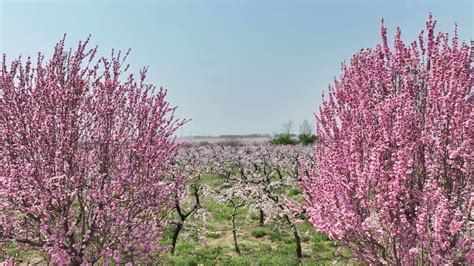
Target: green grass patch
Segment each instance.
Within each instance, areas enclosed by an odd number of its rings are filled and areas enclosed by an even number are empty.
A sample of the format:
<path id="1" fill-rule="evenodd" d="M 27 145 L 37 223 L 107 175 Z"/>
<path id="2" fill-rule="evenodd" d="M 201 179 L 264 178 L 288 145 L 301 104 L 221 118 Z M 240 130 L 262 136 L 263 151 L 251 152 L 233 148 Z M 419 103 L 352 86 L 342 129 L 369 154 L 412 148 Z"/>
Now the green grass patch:
<path id="1" fill-rule="evenodd" d="M 261 238 L 267 235 L 266 231 L 262 228 L 254 228 L 256 229 L 252 229 L 251 234 L 253 237 L 257 238 Z"/>

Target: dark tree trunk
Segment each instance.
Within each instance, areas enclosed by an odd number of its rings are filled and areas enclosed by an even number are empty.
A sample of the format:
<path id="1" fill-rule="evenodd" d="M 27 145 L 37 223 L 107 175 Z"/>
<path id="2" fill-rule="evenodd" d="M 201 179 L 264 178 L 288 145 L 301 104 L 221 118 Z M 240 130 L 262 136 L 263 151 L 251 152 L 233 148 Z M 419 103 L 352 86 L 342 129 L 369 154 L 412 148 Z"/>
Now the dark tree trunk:
<path id="1" fill-rule="evenodd" d="M 237 231 L 236 227 L 235 218 L 235 213 L 237 208 L 235 206 L 232 213 L 232 229 L 234 244 L 235 249 L 236 253 L 240 255 L 241 253 L 238 245 L 236 231 Z"/>
<path id="2" fill-rule="evenodd" d="M 179 202 L 179 198 L 176 198 L 176 205 L 175 207 L 177 212 L 179 216 L 179 220 L 176 224 L 176 229 L 174 230 L 173 237 L 173 241 L 171 244 L 171 254 L 175 255 L 174 254 L 176 247 L 176 243 L 178 242 L 178 238 L 179 234 L 183 228 L 184 223 L 188 217 L 192 213 L 196 210 L 197 206 L 196 204 L 189 212 L 185 213 L 182 212 L 181 207 Z"/>
<path id="3" fill-rule="evenodd" d="M 234 243 L 234 245 L 236 253 L 240 255 L 241 253 L 238 245 L 237 238 L 237 231 L 235 219 L 236 217 L 236 210 L 241 207 L 244 206 L 245 202 L 245 200 L 243 200 L 239 203 L 237 205 L 234 201 L 230 200 L 230 202 L 233 206 L 232 216 L 232 228 Z"/>
<path id="4" fill-rule="evenodd" d="M 292 222 L 291 221 L 287 215 L 284 215 L 287 217 L 285 217 L 288 223 L 289 224 L 294 236 L 296 244 L 296 255 L 298 259 L 302 259 L 302 254 L 301 239 L 297 230 L 296 225 Z"/>
<path id="5" fill-rule="evenodd" d="M 199 193 L 200 185 L 198 184 L 196 184 L 192 187 L 194 187 L 194 195 L 196 203 L 196 207 L 199 208 L 201 207 L 200 202 L 200 197 Z"/>
<path id="6" fill-rule="evenodd" d="M 176 246 L 178 238 L 178 237 L 183 226 L 183 224 L 181 221 L 177 223 L 173 236 L 172 242 L 171 253 L 172 254 L 174 255 L 175 253 Z"/>
<path id="7" fill-rule="evenodd" d="M 296 255 L 298 259 L 300 259 L 302 258 L 302 254 L 301 239 L 295 226 L 293 224 L 294 229 L 292 230 L 296 241 Z"/>
<path id="8" fill-rule="evenodd" d="M 260 226 L 264 226 L 264 213 L 262 209 L 260 209 L 259 212 L 259 224 Z"/>

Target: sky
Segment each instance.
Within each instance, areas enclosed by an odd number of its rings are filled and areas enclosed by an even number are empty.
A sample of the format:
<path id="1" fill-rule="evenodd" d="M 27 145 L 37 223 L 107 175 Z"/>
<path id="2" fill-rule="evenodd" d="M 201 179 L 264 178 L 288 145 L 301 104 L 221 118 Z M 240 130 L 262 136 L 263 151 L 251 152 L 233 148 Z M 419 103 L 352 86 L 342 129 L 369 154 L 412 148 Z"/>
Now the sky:
<path id="1" fill-rule="evenodd" d="M 460 39 L 468 41 L 474 38 L 474 1 L 401 0 L 397 1 L 258 1 L 87 1 L 24 1 L 0 0 L 0 54 L 6 53 L 8 61 L 19 55 L 34 55 L 40 51 L 50 56 L 54 46 L 66 32 L 68 47 L 75 47 L 78 41 L 91 36 L 91 46 L 99 45 L 98 55 L 109 56 L 112 48 L 120 50 L 132 49 L 128 62 L 131 66 L 131 71 L 136 72 L 144 66 L 149 66 L 148 82 L 168 89 L 168 102 L 178 107 L 177 116 L 191 120 L 177 135 L 267 134 L 282 133 L 282 124 L 291 120 L 295 125 L 293 132 L 298 133 L 298 125 L 305 119 L 314 124 L 314 115 L 321 101 L 321 95 L 339 74 L 341 63 L 350 60 L 351 56 L 362 48 L 373 47 L 380 42 L 380 22 L 383 17 L 391 39 L 398 25 L 401 29 L 404 42 L 415 40 L 422 29 L 430 11 L 438 22 L 437 29 L 444 32 L 453 32 L 454 24 L 458 23 Z"/>

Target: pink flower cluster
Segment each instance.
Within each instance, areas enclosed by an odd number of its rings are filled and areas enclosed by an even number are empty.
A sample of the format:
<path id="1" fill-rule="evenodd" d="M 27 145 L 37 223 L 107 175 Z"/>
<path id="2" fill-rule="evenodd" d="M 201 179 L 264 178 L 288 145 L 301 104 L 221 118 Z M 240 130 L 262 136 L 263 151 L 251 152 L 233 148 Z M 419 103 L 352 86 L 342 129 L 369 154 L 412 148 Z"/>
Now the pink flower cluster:
<path id="1" fill-rule="evenodd" d="M 407 45 L 402 41 L 400 28 L 396 33 L 392 49 L 387 43 L 387 31 L 383 24 L 381 30 L 382 42 L 373 49 L 365 49 L 354 55 L 349 65 L 343 64 L 341 76 L 329 90 L 329 97 L 324 100 L 317 119 L 317 133 L 323 144 L 315 146 L 316 167 L 302 176 L 302 184 L 306 191 L 307 211 L 311 221 L 317 229 L 350 246 L 360 260 L 376 264 L 413 264 L 417 262 L 440 264 L 470 264 L 474 263 L 473 220 L 474 191 L 473 186 L 473 155 L 474 120 L 472 87 L 473 81 L 473 66 L 470 58 L 471 48 L 465 43 L 459 45 L 456 31 L 450 42 L 447 33 L 434 34 L 435 23 L 430 16 L 426 24 L 426 35 L 422 31 L 418 40 Z"/>
<path id="2" fill-rule="evenodd" d="M 94 61 L 97 48 L 87 49 L 88 40 L 80 43 L 75 51 L 64 50 L 64 38 L 56 46 L 52 58 L 45 64 L 43 54 L 38 54 L 37 63 L 33 64 L 29 57 L 25 62 L 19 58 L 8 65 L 4 54 L 0 73 L 0 243 L 16 243 L 18 248 L 46 252 L 50 261 L 57 264 L 85 265 L 113 260 L 118 263 L 133 263 L 159 252 L 157 245 L 164 222 L 163 217 L 172 203 L 172 193 L 176 183 L 169 177 L 177 146 L 172 135 L 185 121 L 176 119 L 173 114 L 175 109 L 165 101 L 166 91 L 145 83 L 146 69 L 141 70 L 138 80 L 126 72 L 129 67 L 123 64 L 127 56 L 112 52 L 111 59 L 101 58 Z"/>

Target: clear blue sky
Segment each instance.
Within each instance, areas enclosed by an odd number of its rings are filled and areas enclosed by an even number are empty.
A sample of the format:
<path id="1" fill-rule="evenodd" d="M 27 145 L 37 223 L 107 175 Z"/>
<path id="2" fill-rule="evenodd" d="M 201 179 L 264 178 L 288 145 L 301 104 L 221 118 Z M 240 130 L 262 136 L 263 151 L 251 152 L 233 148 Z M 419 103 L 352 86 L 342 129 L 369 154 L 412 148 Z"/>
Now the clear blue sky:
<path id="1" fill-rule="evenodd" d="M 132 51 L 129 62 L 134 72 L 147 64 L 150 68 L 149 82 L 169 89 L 169 102 L 179 106 L 178 115 L 193 119 L 180 133 L 185 135 L 212 134 L 280 133 L 282 123 L 292 119 L 297 126 L 304 118 L 313 121 L 313 115 L 320 103 L 321 93 L 339 72 L 340 64 L 362 48 L 373 47 L 379 40 L 380 19 L 384 17 L 391 37 L 397 25 L 401 27 L 404 40 L 409 41 L 414 40 L 423 26 L 430 11 L 438 22 L 438 30 L 452 32 L 456 21 L 459 25 L 461 40 L 473 39 L 473 1 L 307 1 L 110 1 L 0 1 L 0 53 L 6 53 L 10 59 L 19 55 L 32 55 L 39 51 L 51 54 L 52 48 L 65 32 L 69 46 L 75 46 L 77 41 L 92 35 L 92 45 L 99 45 L 99 55 L 108 55 L 112 48 Z"/>

